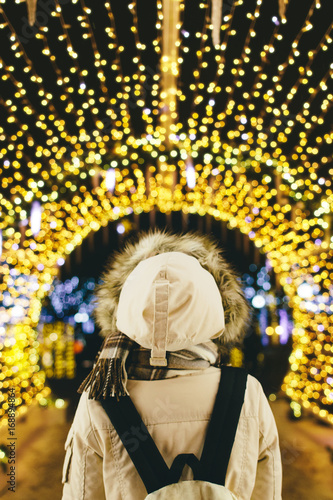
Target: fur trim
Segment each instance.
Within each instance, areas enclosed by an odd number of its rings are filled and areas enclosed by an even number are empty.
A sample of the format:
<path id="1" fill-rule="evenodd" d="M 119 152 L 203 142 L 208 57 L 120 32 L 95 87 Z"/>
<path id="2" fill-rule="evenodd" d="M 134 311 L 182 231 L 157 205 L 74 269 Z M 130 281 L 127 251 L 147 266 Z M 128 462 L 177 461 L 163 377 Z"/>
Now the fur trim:
<path id="1" fill-rule="evenodd" d="M 140 233 L 137 243 L 128 243 L 122 252 L 116 254 L 112 257 L 102 278 L 104 283 L 97 288 L 97 306 L 95 312 L 97 322 L 101 329 L 101 333 L 104 337 L 116 331 L 116 315 L 119 297 L 124 282 L 141 260 L 161 253 L 174 251 L 181 252 L 197 258 L 201 265 L 212 274 L 220 290 L 225 314 L 225 320 L 226 328 L 224 333 L 217 342 L 226 345 L 241 342 L 244 337 L 250 317 L 250 308 L 244 296 L 239 278 L 229 263 L 224 259 L 218 246 L 210 237 L 196 233 L 189 233 L 182 235 L 163 232 L 158 230 L 147 233 Z"/>

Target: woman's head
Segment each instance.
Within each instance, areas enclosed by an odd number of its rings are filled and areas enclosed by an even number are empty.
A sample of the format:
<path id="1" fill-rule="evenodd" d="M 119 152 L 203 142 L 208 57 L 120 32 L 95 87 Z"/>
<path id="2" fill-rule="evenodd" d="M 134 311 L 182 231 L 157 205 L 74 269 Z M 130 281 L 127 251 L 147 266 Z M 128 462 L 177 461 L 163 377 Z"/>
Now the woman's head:
<path id="1" fill-rule="evenodd" d="M 120 294 L 127 279 L 140 262 L 157 255 L 173 252 L 178 252 L 195 258 L 203 269 L 207 271 L 214 279 L 222 299 L 225 323 L 225 332 L 217 342 L 226 345 L 241 341 L 245 333 L 249 318 L 249 307 L 242 290 L 239 279 L 230 265 L 224 258 L 217 244 L 209 237 L 193 233 L 181 235 L 155 231 L 140 234 L 136 242 L 127 244 L 122 251 L 114 255 L 103 276 L 103 283 L 97 291 L 97 299 L 96 318 L 101 330 L 102 335 L 106 336 L 113 332 L 117 331 L 116 321 Z"/>
<path id="2" fill-rule="evenodd" d="M 146 349 L 151 350 L 150 364 L 154 366 L 167 366 L 166 352 L 180 351 L 209 341 L 223 334 L 225 327 L 224 314 L 221 295 L 213 276 L 201 266 L 197 259 L 182 252 L 165 252 L 143 260 L 139 263 L 125 281 L 120 295 L 117 313 L 117 329 Z"/>

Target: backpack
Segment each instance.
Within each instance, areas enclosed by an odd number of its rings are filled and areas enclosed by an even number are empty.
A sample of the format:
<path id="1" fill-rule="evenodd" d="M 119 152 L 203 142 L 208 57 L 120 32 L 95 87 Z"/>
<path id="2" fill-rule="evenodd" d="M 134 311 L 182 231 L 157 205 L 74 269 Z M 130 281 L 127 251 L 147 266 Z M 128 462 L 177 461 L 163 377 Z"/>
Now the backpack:
<path id="1" fill-rule="evenodd" d="M 197 500 L 201 499 L 218 500 L 237 500 L 236 496 L 225 487 L 225 478 L 241 410 L 244 400 L 247 378 L 247 373 L 241 368 L 222 366 L 219 386 L 200 461 L 194 454 L 184 453 L 176 456 L 170 469 L 165 462 L 129 396 L 125 396 L 119 399 L 113 398 L 106 399 L 101 402 L 140 476 L 146 488 L 148 495 L 145 500 Z M 186 465 L 192 468 L 193 474 L 193 480 L 178 482 Z M 134 437 L 133 429 L 139 429 L 141 438 Z"/>

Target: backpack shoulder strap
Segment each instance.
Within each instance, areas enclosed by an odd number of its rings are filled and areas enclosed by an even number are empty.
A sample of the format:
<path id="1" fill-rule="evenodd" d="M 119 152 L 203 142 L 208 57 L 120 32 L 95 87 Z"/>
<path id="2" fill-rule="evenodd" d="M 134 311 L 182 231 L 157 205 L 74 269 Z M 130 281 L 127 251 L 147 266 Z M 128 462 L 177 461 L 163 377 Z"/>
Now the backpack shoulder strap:
<path id="1" fill-rule="evenodd" d="M 125 396 L 118 399 L 109 397 L 100 401 L 111 421 L 140 476 L 146 488 L 148 494 L 161 488 L 170 483 L 170 471 L 151 436 L 129 396 Z"/>
<path id="2" fill-rule="evenodd" d="M 111 421 L 141 478 L 146 488 L 148 494 L 174 482 L 178 481 L 183 468 L 186 463 L 193 469 L 195 479 L 201 480 L 224 485 L 227 468 L 237 428 L 239 417 L 244 399 L 247 375 L 244 369 L 230 367 L 222 367 L 219 387 L 200 462 L 191 454 L 183 454 L 176 457 L 173 466 L 169 469 L 147 429 L 129 396 L 122 397 L 118 400 L 114 398 L 108 398 L 100 401 Z"/>
<path id="3" fill-rule="evenodd" d="M 201 458 L 199 471 L 196 475 L 195 479 L 199 479 L 222 485 L 224 485 L 228 465 L 234 441 L 245 394 L 247 379 L 247 374 L 244 369 L 226 366 L 222 366 L 220 383 L 207 433 Z"/>

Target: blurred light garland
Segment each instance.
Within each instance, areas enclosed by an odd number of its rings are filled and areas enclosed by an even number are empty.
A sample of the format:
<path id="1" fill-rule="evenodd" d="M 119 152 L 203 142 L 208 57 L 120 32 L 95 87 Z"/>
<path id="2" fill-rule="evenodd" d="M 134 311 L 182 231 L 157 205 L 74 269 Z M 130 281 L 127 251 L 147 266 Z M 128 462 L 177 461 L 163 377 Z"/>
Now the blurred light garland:
<path id="1" fill-rule="evenodd" d="M 41 343 L 41 358 L 42 365 L 45 371 L 46 377 L 59 379 L 64 378 L 70 379 L 75 377 L 74 336 L 74 329 L 71 325 L 60 322 L 55 322 L 57 323 L 44 324 Z"/>
<path id="2" fill-rule="evenodd" d="M 290 4 L 282 18 L 268 0 L 224 2 L 219 45 L 213 45 L 209 3 L 200 2 L 192 13 L 181 0 L 176 46 L 179 54 L 171 69 L 163 59 L 166 71 L 172 71 L 180 83 L 165 95 L 159 65 L 162 52 L 163 2 L 152 0 L 146 11 L 140 1 L 124 2 L 107 1 L 99 5 L 77 0 L 37 4 L 36 25 L 28 27 L 24 3 L 0 0 L 0 74 L 1 78 L 0 119 L 1 230 L 2 242 L 0 294 L 1 308 L 1 415 L 6 414 L 6 389 L 15 386 L 19 408 L 41 395 L 45 376 L 39 369 L 39 350 L 35 328 L 39 319 L 42 299 L 49 291 L 60 264 L 92 232 L 131 213 L 180 211 L 202 215 L 208 214 L 249 236 L 268 258 L 292 305 L 295 324 L 291 369 L 282 387 L 290 397 L 333 423 L 333 335 L 332 272 L 333 242 L 330 231 L 333 205 L 331 150 L 333 134 L 328 125 L 331 115 L 333 66 L 327 55 L 332 43 L 329 2 L 307 1 L 301 9 Z M 314 293 L 305 299 L 298 294 L 299 287 L 306 281 Z M 37 202 L 40 207 L 37 231 L 30 215 Z M 173 122 L 167 125 L 166 101 L 167 97 Z M 188 165 L 193 166 L 189 185 Z"/>

